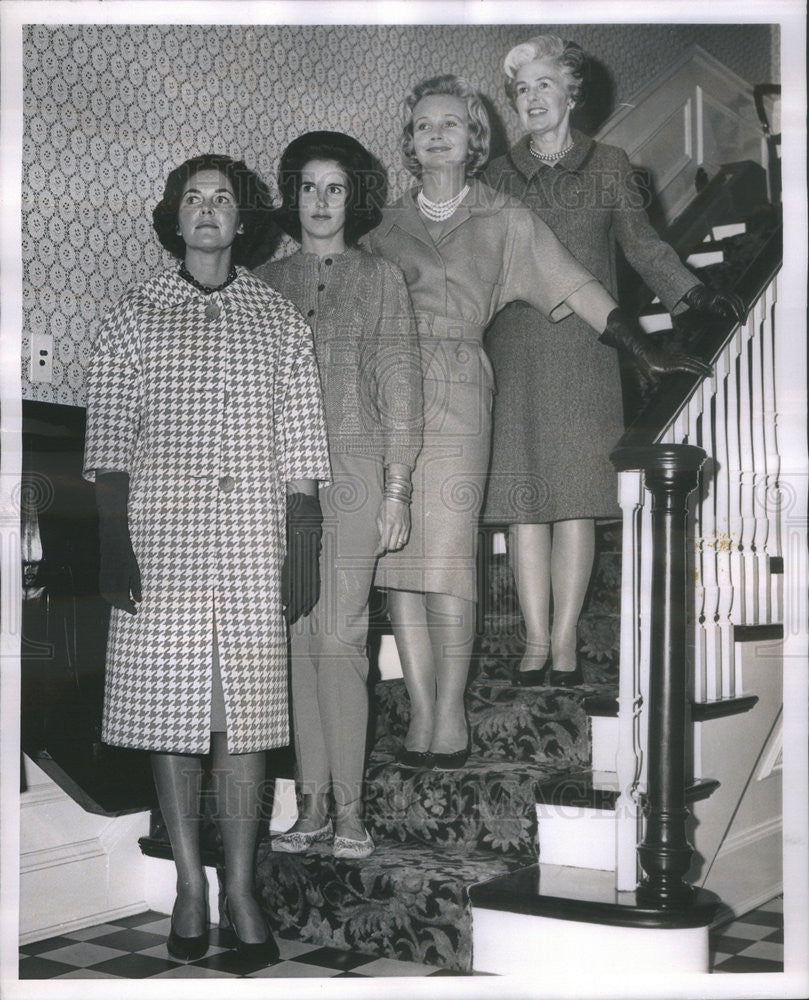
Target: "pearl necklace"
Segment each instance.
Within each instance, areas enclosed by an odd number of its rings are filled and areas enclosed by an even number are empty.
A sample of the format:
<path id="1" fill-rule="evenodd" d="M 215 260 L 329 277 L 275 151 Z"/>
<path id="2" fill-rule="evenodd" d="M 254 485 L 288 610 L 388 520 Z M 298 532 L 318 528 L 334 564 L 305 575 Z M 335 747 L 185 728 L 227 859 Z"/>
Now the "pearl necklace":
<path id="1" fill-rule="evenodd" d="M 536 150 L 533 145 L 532 141 L 529 140 L 528 147 L 530 154 L 534 157 L 543 161 L 552 162 L 564 156 L 573 148 L 574 143 L 572 140 L 566 147 L 559 151 L 554 153 L 543 153 Z"/>
<path id="2" fill-rule="evenodd" d="M 470 189 L 468 183 L 457 195 L 447 201 L 439 202 L 432 202 L 423 195 L 423 190 L 419 190 L 417 197 L 418 206 L 422 213 L 430 220 L 436 222 L 444 221 L 452 216 Z"/>

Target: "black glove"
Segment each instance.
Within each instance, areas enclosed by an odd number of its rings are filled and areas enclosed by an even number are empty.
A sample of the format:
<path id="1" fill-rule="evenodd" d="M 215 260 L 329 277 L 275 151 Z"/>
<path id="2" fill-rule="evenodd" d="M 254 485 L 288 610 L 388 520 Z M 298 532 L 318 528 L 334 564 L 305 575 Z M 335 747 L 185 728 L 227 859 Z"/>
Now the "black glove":
<path id="1" fill-rule="evenodd" d="M 322 514 L 318 497 L 300 493 L 287 494 L 287 553 L 282 569 L 282 601 L 285 607 L 285 616 L 288 624 L 292 626 L 301 616 L 309 614 L 317 603 L 320 593 L 319 555 L 321 546 L 322 524 Z"/>
<path id="2" fill-rule="evenodd" d="M 690 309 L 723 318 L 734 319 L 740 323 L 744 321 L 748 309 L 741 297 L 733 292 L 722 292 L 712 291 L 702 284 L 697 284 L 686 292 L 682 300 Z"/>
<path id="3" fill-rule="evenodd" d="M 606 327 L 598 339 L 604 344 L 614 347 L 627 353 L 637 365 L 642 375 L 648 378 L 663 374 L 680 371 L 705 376 L 710 375 L 712 371 L 711 366 L 697 358 L 681 353 L 674 353 L 657 344 L 617 307 L 608 315 Z"/>
<path id="4" fill-rule="evenodd" d="M 136 611 L 135 602 L 142 601 L 141 576 L 130 538 L 128 520 L 129 474 L 115 471 L 96 476 L 95 495 L 99 521 L 99 593 L 114 607 L 135 615 Z"/>

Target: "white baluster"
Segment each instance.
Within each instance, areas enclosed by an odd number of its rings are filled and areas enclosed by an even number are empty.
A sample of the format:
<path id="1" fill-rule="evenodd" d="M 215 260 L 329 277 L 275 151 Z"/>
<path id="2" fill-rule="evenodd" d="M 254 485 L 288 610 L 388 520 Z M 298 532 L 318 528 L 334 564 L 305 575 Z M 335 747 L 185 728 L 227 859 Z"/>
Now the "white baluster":
<path id="1" fill-rule="evenodd" d="M 722 665 L 716 627 L 719 602 L 716 553 L 717 545 L 717 532 L 715 502 L 716 478 L 714 464 L 715 447 L 712 420 L 712 401 L 716 394 L 716 375 L 705 379 L 695 397 L 701 401 L 701 415 L 699 440 L 695 442 L 706 451 L 708 457 L 700 475 L 698 494 L 701 579 L 703 593 L 702 604 L 702 624 L 705 634 L 704 648 L 705 660 L 706 694 L 710 701 L 722 696 L 721 677 Z"/>
<path id="2" fill-rule="evenodd" d="M 742 339 L 739 363 L 738 396 L 739 403 L 740 489 L 741 529 L 740 543 L 744 575 L 742 596 L 744 603 L 744 623 L 749 624 L 758 624 L 753 546 L 755 523 L 752 462 L 752 417 L 751 410 L 749 344 L 755 330 L 754 310 L 752 310 L 742 331 Z"/>
<path id="3" fill-rule="evenodd" d="M 728 467 L 727 481 L 728 485 L 728 532 L 730 540 L 730 570 L 734 591 L 734 599 L 731 611 L 731 621 L 735 624 L 745 624 L 744 589 L 744 563 L 741 552 L 742 538 L 740 435 L 739 402 L 739 373 L 742 338 L 741 330 L 737 329 L 726 346 L 728 365 L 728 373 L 726 381 L 726 426 L 725 431 Z"/>
<path id="4" fill-rule="evenodd" d="M 778 291 L 776 277 L 766 289 L 764 295 L 765 304 L 762 332 L 762 405 L 765 445 L 766 471 L 762 497 L 759 502 L 764 505 L 763 514 L 769 523 L 769 531 L 765 543 L 767 586 L 766 622 L 781 622 L 781 612 L 778 599 L 780 592 L 780 577 L 769 573 L 769 558 L 781 556 L 781 514 L 778 489 L 778 479 L 780 471 L 780 459 L 776 429 L 777 416 L 776 409 L 774 369 L 774 346 L 775 320 Z"/>
<path id="5" fill-rule="evenodd" d="M 651 507 L 644 490 L 644 502 L 640 512 L 640 580 L 639 619 L 640 631 L 637 679 L 639 695 L 646 709 L 640 716 L 639 745 L 642 749 L 648 746 L 648 699 L 651 641 L 651 601 L 653 566 L 653 545 Z M 645 790 L 646 780 L 646 758 L 641 756 L 640 787 Z"/>
<path id="6" fill-rule="evenodd" d="M 708 683 L 707 674 L 705 612 L 705 581 L 703 573 L 703 551 L 704 547 L 703 510 L 704 488 L 701 475 L 698 487 L 688 498 L 689 528 L 694 547 L 692 565 L 694 584 L 693 602 L 690 610 L 692 617 L 692 688 L 694 700 L 704 700 L 707 696 Z M 704 402 L 704 389 L 700 384 L 695 389 L 684 410 L 686 426 L 690 428 L 690 435 L 677 443 L 688 443 L 705 448 L 702 430 L 702 417 Z"/>
<path id="7" fill-rule="evenodd" d="M 751 412 L 752 476 L 754 511 L 754 535 L 753 539 L 756 595 L 756 604 L 758 611 L 757 623 L 768 621 L 769 579 L 766 551 L 768 532 L 766 497 L 767 476 L 763 405 L 763 373 L 762 340 L 768 325 L 766 296 L 762 295 L 754 307 L 754 334 L 751 341 Z"/>
<path id="8" fill-rule="evenodd" d="M 714 476 L 715 516 L 715 555 L 717 590 L 717 616 L 716 625 L 721 667 L 721 697 L 733 696 L 735 689 L 735 681 L 733 660 L 734 646 L 732 639 L 731 613 L 733 601 L 733 587 L 730 568 L 729 468 L 727 433 L 727 380 L 730 364 L 729 351 L 725 347 L 718 357 L 715 366 L 716 383 L 712 463 Z"/>
<path id="9" fill-rule="evenodd" d="M 641 769 L 642 749 L 640 734 L 641 700 L 639 682 L 640 638 L 639 630 L 640 616 L 640 562 L 638 555 L 641 544 L 641 509 L 644 498 L 642 473 L 638 471 L 619 472 L 619 503 L 623 511 L 619 688 L 618 694 L 619 728 L 616 767 L 619 796 L 616 803 L 616 886 L 618 890 L 633 891 L 637 883 L 637 844 L 640 838 L 640 814 L 637 795 Z"/>

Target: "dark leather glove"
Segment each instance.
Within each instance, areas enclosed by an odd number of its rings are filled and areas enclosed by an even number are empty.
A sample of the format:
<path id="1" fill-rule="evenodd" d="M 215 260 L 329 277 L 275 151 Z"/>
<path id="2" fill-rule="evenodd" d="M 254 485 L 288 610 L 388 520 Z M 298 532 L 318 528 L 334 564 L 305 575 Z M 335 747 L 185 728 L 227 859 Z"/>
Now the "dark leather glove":
<path id="1" fill-rule="evenodd" d="M 96 476 L 95 495 L 99 521 L 100 564 L 99 569 L 99 592 L 112 606 L 132 614 L 136 614 L 135 602 L 142 601 L 141 576 L 130 538 L 128 520 L 129 474 L 115 471 Z"/>
<path id="2" fill-rule="evenodd" d="M 672 352 L 657 344 L 632 320 L 616 308 L 609 314 L 606 327 L 598 339 L 603 343 L 623 351 L 631 357 L 638 367 L 642 375 L 648 378 L 679 371 L 705 376 L 710 375 L 712 371 L 711 366 L 697 358 L 685 354 Z"/>
<path id="3" fill-rule="evenodd" d="M 733 292 L 721 292 L 713 291 L 702 284 L 698 284 L 687 291 L 682 300 L 690 309 L 723 318 L 734 319 L 738 322 L 743 322 L 746 316 L 747 308 L 740 296 Z"/>
<path id="4" fill-rule="evenodd" d="M 318 497 L 300 493 L 287 494 L 287 553 L 282 569 L 282 601 L 285 607 L 285 616 L 288 624 L 292 626 L 301 616 L 309 614 L 316 604 L 320 595 L 319 557 L 321 545 L 322 525 L 322 514 Z"/>

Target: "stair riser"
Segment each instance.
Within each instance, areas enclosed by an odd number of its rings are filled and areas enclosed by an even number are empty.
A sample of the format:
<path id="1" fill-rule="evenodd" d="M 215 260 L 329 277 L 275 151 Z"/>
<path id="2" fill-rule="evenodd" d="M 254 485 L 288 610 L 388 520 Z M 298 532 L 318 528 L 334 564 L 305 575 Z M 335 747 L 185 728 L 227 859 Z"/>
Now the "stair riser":
<path id="1" fill-rule="evenodd" d="M 685 973 L 707 973 L 709 969 L 709 944 L 708 927 L 670 929 L 613 927 L 600 924 L 505 912 L 473 907 L 473 964 L 475 971 L 499 975 L 510 975 L 536 978 L 539 969 L 545 983 L 551 987 L 555 982 L 570 990 L 576 980 L 577 972 L 592 986 L 594 971 L 600 977 L 619 977 L 625 989 L 627 975 L 659 976 L 660 972 Z"/>
<path id="2" fill-rule="evenodd" d="M 570 867 L 614 871 L 616 867 L 616 821 L 614 809 L 602 809 L 579 806 L 559 806 L 538 804 L 536 808 L 540 843 L 540 859 L 542 863 Z"/>

